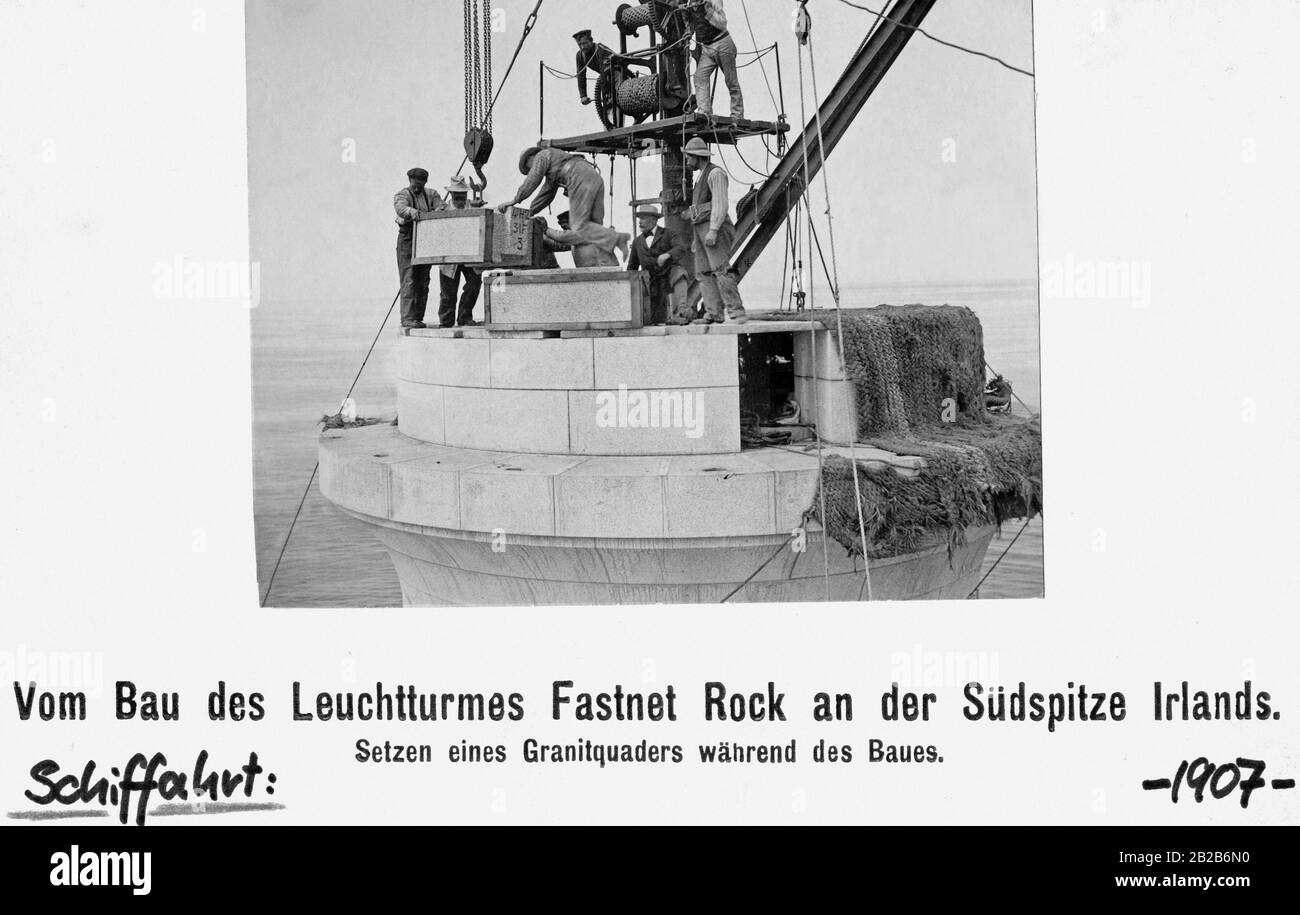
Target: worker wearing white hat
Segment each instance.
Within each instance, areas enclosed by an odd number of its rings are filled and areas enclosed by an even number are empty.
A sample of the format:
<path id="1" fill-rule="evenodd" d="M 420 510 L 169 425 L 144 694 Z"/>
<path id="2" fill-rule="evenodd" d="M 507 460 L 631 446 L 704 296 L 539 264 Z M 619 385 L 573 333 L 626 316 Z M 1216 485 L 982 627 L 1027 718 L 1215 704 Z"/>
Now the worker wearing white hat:
<path id="1" fill-rule="evenodd" d="M 473 313 L 481 291 L 482 279 L 480 270 L 460 264 L 444 264 L 439 269 L 440 290 L 439 327 L 471 326 L 481 323 L 473 320 Z M 446 190 L 450 209 L 462 210 L 469 207 L 470 185 L 463 176 L 452 176 Z M 457 295 L 462 279 L 464 285 L 457 308 Z"/>
<path id="2" fill-rule="evenodd" d="M 747 318 L 736 281 L 730 271 L 730 255 L 735 244 L 735 227 L 728 213 L 728 179 L 725 171 L 711 163 L 709 146 L 697 136 L 691 139 L 684 148 L 686 166 L 696 173 L 692 201 L 688 214 L 693 227 L 695 268 L 703 298 L 705 314 L 693 323 L 721 323 L 724 319 L 724 311 L 733 323 L 744 323 Z"/>

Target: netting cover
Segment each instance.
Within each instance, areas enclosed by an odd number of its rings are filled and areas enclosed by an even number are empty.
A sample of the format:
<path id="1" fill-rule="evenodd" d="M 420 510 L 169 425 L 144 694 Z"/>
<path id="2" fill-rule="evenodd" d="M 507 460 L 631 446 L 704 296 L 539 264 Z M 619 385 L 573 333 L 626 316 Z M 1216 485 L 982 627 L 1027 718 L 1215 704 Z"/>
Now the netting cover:
<path id="1" fill-rule="evenodd" d="M 907 305 L 841 311 L 845 374 L 855 389 L 859 441 L 897 454 L 924 457 L 927 466 L 914 477 L 901 476 L 892 469 L 857 469 L 868 556 L 889 557 L 946 542 L 950 550 L 963 542 L 968 526 L 998 524 L 1010 517 L 1030 517 L 1042 511 L 1041 430 L 1037 416 L 992 415 L 985 410 L 985 368 L 982 329 L 976 314 L 966 307 Z M 830 535 L 854 554 L 862 554 L 851 461 L 830 455 L 824 462 L 822 482 L 826 505 L 825 527 Z"/>

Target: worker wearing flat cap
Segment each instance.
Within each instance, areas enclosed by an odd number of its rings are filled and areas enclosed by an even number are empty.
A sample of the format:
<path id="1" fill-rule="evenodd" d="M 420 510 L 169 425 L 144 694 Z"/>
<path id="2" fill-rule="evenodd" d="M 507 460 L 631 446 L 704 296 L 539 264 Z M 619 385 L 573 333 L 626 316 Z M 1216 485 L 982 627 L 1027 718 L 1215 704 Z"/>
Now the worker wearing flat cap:
<path id="1" fill-rule="evenodd" d="M 429 214 L 445 207 L 443 200 L 436 192 L 425 187 L 429 176 L 425 169 L 416 167 L 407 171 L 408 185 L 395 194 L 393 203 L 399 228 L 396 253 L 401 285 L 401 323 L 404 328 L 421 328 L 426 326 L 423 321 L 428 298 L 431 265 L 415 265 L 411 264 L 415 221 L 427 218 Z"/>
<path id="2" fill-rule="evenodd" d="M 655 324 L 688 324 L 694 316 L 693 303 L 690 288 L 692 284 L 686 265 L 690 263 L 690 255 L 685 237 L 670 225 L 660 225 L 660 211 L 652 206 L 643 206 L 635 212 L 639 232 L 633 240 L 627 268 L 631 270 L 644 270 L 648 273 L 651 305 L 651 322 Z"/>
<path id="3" fill-rule="evenodd" d="M 518 168 L 525 179 L 513 198 L 497 206 L 497 210 L 503 213 L 520 204 L 537 191 L 530 205 L 530 215 L 536 215 L 549 206 L 561 188 L 569 201 L 569 230 L 548 229 L 546 235 L 556 241 L 571 245 L 575 267 L 619 265 L 616 249 L 626 258 L 630 236 L 604 224 L 604 208 L 605 186 L 603 178 L 594 165 L 582 156 L 553 148 L 528 147 L 521 155 Z"/>
<path id="4" fill-rule="evenodd" d="M 703 296 L 705 315 L 693 323 L 723 323 L 725 313 L 732 323 L 744 323 L 747 318 L 736 280 L 730 270 L 730 256 L 735 244 L 735 227 L 728 213 L 728 178 L 724 170 L 712 164 L 710 147 L 701 139 L 695 136 L 683 148 L 686 167 L 695 172 L 692 203 L 688 211 L 694 234 L 693 254 L 696 272 Z"/>
<path id="5" fill-rule="evenodd" d="M 482 286 L 481 272 L 474 268 L 459 264 L 444 264 L 439 267 L 440 290 L 439 327 L 470 326 L 478 324 L 472 317 Z M 446 190 L 449 208 L 459 210 L 468 209 L 471 184 L 463 177 L 458 175 L 451 178 Z M 464 287 L 457 309 L 456 298 L 462 279 Z M 474 190 L 479 191 L 476 184 Z"/>
<path id="6" fill-rule="evenodd" d="M 587 81 L 587 73 L 589 69 L 597 74 L 601 73 L 606 64 L 614 53 L 612 49 L 602 43 L 595 43 L 590 29 L 584 29 L 572 35 L 578 45 L 575 61 L 575 71 L 580 102 L 584 105 L 591 105 L 592 99 L 588 96 Z"/>

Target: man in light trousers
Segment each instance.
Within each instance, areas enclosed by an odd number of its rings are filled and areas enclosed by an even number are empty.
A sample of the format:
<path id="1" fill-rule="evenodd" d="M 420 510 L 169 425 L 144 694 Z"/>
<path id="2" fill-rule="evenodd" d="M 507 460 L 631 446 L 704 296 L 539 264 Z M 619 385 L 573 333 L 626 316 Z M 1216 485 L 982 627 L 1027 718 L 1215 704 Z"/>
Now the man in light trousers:
<path id="1" fill-rule="evenodd" d="M 520 156 L 519 169 L 525 180 L 514 196 L 496 208 L 503 213 L 520 204 L 537 191 L 529 207 L 532 217 L 547 208 L 562 188 L 568 198 L 570 227 L 564 231 L 548 229 L 546 235 L 556 242 L 571 245 L 575 267 L 619 265 L 616 249 L 626 259 L 631 236 L 604 224 L 604 180 L 594 165 L 581 156 L 553 148 L 529 147 Z"/>
<path id="2" fill-rule="evenodd" d="M 683 148 L 686 166 L 696 173 L 691 206 L 689 212 L 694 238 L 693 252 L 696 271 L 706 314 L 692 323 L 699 324 L 723 323 L 725 313 L 732 323 L 745 323 L 747 318 L 735 278 L 730 272 L 730 256 L 735 244 L 735 227 L 728 213 L 728 179 L 725 171 L 710 162 L 711 152 L 707 143 L 695 136 Z"/>
<path id="3" fill-rule="evenodd" d="M 730 95 L 729 117 L 744 118 L 744 103 L 736 66 L 737 48 L 728 31 L 726 17 L 720 0 L 700 0 L 688 6 L 696 40 L 696 70 L 693 79 L 697 113 L 713 116 L 713 80 L 715 72 L 720 69 Z"/>

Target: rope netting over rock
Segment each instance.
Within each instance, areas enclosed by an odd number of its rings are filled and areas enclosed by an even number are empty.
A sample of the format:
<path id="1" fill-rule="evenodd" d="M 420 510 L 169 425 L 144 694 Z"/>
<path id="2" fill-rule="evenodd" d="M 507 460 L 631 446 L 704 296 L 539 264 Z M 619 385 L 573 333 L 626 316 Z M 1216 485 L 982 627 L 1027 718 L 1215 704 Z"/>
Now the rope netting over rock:
<path id="1" fill-rule="evenodd" d="M 964 542 L 965 532 L 972 525 L 1000 524 L 1006 518 L 1032 516 L 1042 511 L 1041 431 L 1038 418 L 988 414 L 985 405 L 985 368 L 982 329 L 977 316 L 966 307 L 909 305 L 841 311 L 845 372 L 855 391 L 859 442 L 898 454 L 925 458 L 926 466 L 910 478 L 878 465 L 859 465 L 858 479 L 869 557 L 884 558 L 946 542 L 950 550 Z M 861 554 L 852 463 L 844 457 L 828 456 L 823 466 L 827 532 L 852 553 Z"/>

